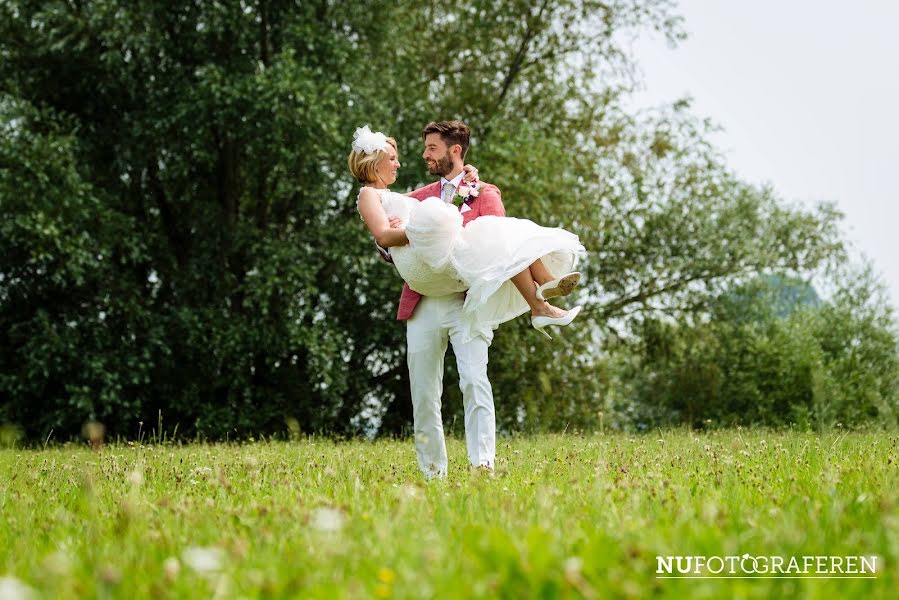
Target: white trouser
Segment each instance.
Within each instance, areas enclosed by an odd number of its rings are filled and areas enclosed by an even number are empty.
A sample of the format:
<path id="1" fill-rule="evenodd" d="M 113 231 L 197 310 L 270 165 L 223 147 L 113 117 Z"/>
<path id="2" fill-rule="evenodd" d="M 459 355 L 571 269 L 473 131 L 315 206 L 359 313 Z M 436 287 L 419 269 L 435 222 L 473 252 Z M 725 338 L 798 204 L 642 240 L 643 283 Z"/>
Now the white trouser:
<path id="1" fill-rule="evenodd" d="M 443 389 L 444 359 L 449 339 L 457 361 L 464 407 L 466 440 L 469 460 L 472 465 L 494 467 L 495 451 L 495 416 L 492 389 L 487 375 L 488 349 L 492 339 L 492 330 L 465 343 L 461 325 L 464 294 L 455 294 L 441 297 L 423 297 L 416 307 L 413 317 L 407 321 L 407 359 L 409 368 L 413 409 L 415 445 L 419 466 L 427 477 L 444 477 L 447 471 L 447 458 L 441 411 L 441 397 Z"/>

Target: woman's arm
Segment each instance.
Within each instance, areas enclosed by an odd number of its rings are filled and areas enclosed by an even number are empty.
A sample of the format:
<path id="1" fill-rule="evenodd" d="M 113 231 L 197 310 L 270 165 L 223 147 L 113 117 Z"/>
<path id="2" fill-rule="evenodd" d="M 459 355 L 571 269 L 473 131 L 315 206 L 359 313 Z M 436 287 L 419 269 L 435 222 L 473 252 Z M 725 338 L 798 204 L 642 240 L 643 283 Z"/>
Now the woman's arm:
<path id="1" fill-rule="evenodd" d="M 363 188 L 359 197 L 358 207 L 364 222 L 378 245 L 384 248 L 407 245 L 408 241 L 404 229 L 392 228 L 376 191 L 370 188 Z"/>

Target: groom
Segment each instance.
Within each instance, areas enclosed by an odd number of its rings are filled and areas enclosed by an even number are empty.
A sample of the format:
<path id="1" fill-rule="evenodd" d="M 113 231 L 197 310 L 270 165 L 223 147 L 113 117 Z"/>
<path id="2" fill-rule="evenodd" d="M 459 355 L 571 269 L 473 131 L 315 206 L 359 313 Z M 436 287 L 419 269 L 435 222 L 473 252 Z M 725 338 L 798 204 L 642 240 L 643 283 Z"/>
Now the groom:
<path id="1" fill-rule="evenodd" d="M 448 340 L 452 345 L 457 362 L 464 407 L 467 454 L 472 467 L 493 470 L 495 458 L 495 417 L 493 393 L 487 373 L 488 349 L 492 340 L 492 330 L 465 342 L 461 330 L 464 293 L 435 297 L 423 297 L 404 284 L 397 316 L 398 320 L 407 322 L 407 360 L 409 369 L 413 410 L 415 445 L 419 466 L 427 477 L 446 477 L 447 457 L 441 412 L 444 361 Z M 420 201 L 430 197 L 440 197 L 446 202 L 458 202 L 464 225 L 483 215 L 505 216 L 499 188 L 480 181 L 478 196 L 471 195 L 463 201 L 456 196 L 463 178 L 463 161 L 469 146 L 470 130 L 462 121 L 430 122 L 421 132 L 425 148 L 422 156 L 431 175 L 440 176 L 438 181 L 409 193 Z"/>

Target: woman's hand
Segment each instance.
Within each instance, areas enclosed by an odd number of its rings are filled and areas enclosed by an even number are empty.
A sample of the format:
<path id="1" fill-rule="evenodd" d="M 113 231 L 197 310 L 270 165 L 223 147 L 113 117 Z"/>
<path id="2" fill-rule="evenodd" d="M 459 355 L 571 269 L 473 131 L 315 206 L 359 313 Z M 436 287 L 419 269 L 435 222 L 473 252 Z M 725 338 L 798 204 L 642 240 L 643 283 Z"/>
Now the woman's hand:
<path id="1" fill-rule="evenodd" d="M 463 180 L 464 182 L 469 183 L 477 182 L 479 180 L 478 176 L 478 172 L 477 168 L 472 165 L 466 164 L 463 168 L 464 175 Z"/>

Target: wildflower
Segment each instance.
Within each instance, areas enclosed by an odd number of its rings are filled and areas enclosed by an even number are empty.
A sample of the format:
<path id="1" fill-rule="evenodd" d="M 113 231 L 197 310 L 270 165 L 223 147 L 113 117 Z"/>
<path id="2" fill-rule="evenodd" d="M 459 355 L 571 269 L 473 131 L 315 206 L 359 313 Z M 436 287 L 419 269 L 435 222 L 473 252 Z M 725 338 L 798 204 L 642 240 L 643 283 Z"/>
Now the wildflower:
<path id="1" fill-rule="evenodd" d="M 112 566 L 105 566 L 100 572 L 100 579 L 104 582 L 111 585 L 117 585 L 121 582 L 122 576 L 120 571 Z"/>
<path id="2" fill-rule="evenodd" d="M 50 573 L 57 576 L 66 576 L 71 572 L 72 560 L 69 554 L 63 549 L 59 549 L 46 557 L 44 564 L 45 569 Z"/>
<path id="3" fill-rule="evenodd" d="M 406 499 L 416 499 L 422 496 L 421 492 L 417 486 L 410 484 L 405 484 L 399 488 L 399 494 Z"/>
<path id="4" fill-rule="evenodd" d="M 379 570 L 377 576 L 379 581 L 386 584 L 390 584 L 394 581 L 396 576 L 395 572 L 391 568 L 384 567 Z"/>
<path id="5" fill-rule="evenodd" d="M 142 473 L 139 469 L 135 469 L 129 476 L 129 481 L 134 488 L 141 487 L 144 482 L 144 478 Z"/>
<path id="6" fill-rule="evenodd" d="M 345 519 L 344 514 L 339 509 L 331 507 L 322 507 L 317 509 L 313 512 L 310 524 L 316 530 L 329 532 L 338 531 L 343 527 Z"/>
<path id="7" fill-rule="evenodd" d="M 181 566 L 180 562 L 174 557 L 168 557 L 163 564 L 163 571 L 167 580 L 171 582 L 175 580 L 180 572 Z"/>
<path id="8" fill-rule="evenodd" d="M 25 600 L 36 597 L 34 590 L 17 578 L 10 576 L 0 577 L 0 600 Z"/>
<path id="9" fill-rule="evenodd" d="M 224 562 L 224 553 L 220 548 L 204 547 L 192 547 L 185 550 L 182 554 L 182 558 L 185 564 L 186 564 L 195 571 L 203 575 L 216 573 L 221 570 Z"/>
<path id="10" fill-rule="evenodd" d="M 571 580 L 580 576 L 583 564 L 583 561 L 578 557 L 568 557 L 564 562 L 564 571 L 567 579 Z"/>

